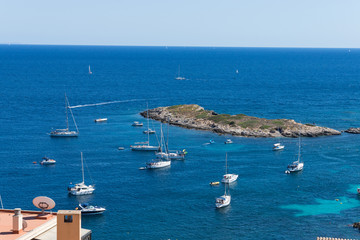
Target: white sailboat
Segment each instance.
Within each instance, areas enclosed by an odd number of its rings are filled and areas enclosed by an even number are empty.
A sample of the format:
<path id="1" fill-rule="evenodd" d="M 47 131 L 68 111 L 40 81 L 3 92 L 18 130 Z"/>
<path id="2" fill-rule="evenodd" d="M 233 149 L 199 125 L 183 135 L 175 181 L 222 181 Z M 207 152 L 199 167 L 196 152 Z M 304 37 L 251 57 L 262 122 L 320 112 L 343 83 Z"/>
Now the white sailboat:
<path id="1" fill-rule="evenodd" d="M 148 130 L 146 134 L 147 134 L 148 140 L 147 142 L 139 143 L 135 143 L 135 145 L 132 145 L 130 146 L 131 150 L 136 151 L 157 151 L 159 150 L 159 146 L 151 146 L 150 143 L 149 119 L 148 112 L 148 106 L 147 108 L 147 126 Z"/>
<path id="2" fill-rule="evenodd" d="M 95 186 L 93 185 L 86 185 L 84 179 L 84 169 L 83 158 L 83 154 L 81 151 L 81 155 L 82 173 L 82 181 L 81 183 L 73 184 L 70 183 L 69 187 L 68 185 L 68 190 L 69 194 L 74 195 L 87 195 L 92 194 L 95 190 Z"/>
<path id="3" fill-rule="evenodd" d="M 301 135 L 299 130 L 299 139 L 298 146 L 299 144 L 298 153 L 298 157 L 297 161 L 295 161 L 287 166 L 287 171 L 286 169 L 285 173 L 298 172 L 302 170 L 303 170 L 304 163 L 302 162 L 301 161 Z"/>
<path id="4" fill-rule="evenodd" d="M 91 76 L 92 72 L 89 64 L 89 73 Z"/>
<path id="5" fill-rule="evenodd" d="M 50 132 L 50 136 L 53 137 L 77 137 L 79 133 L 79 131 L 74 117 L 69 103 L 67 97 L 65 93 L 65 103 L 66 121 L 66 129 L 57 129 L 53 131 Z M 68 110 L 70 111 L 72 117 L 76 130 L 77 131 L 70 131 L 69 129 Z"/>
<path id="6" fill-rule="evenodd" d="M 167 157 L 161 157 L 163 156 L 159 157 L 157 154 L 158 158 L 153 160 L 150 162 L 146 163 L 146 167 L 152 169 L 157 168 L 161 168 L 166 167 L 171 165 L 171 160 Z M 161 124 L 160 130 L 161 134 L 160 147 L 159 153 L 164 153 L 162 152 L 163 146 L 163 137 L 162 126 Z"/>
<path id="7" fill-rule="evenodd" d="M 227 184 L 225 184 L 225 191 L 224 195 L 220 196 L 221 197 L 216 198 L 216 204 L 215 202 L 216 208 L 222 208 L 227 206 L 230 205 L 231 200 L 231 196 L 229 192 L 230 191 L 226 192 Z"/>
<path id="8" fill-rule="evenodd" d="M 223 183 L 228 184 L 236 181 L 238 177 L 238 175 L 236 174 L 229 174 L 227 173 L 228 169 L 227 162 L 227 152 L 226 155 L 226 168 L 225 175 L 224 175 L 222 180 L 220 181 Z"/>
<path id="9" fill-rule="evenodd" d="M 155 153 L 158 158 L 160 158 L 168 160 L 184 160 L 187 153 L 185 149 L 181 151 L 177 150 L 169 150 L 169 123 L 168 125 L 168 129 L 167 140 L 165 144 L 165 139 L 163 136 L 163 134 L 161 130 L 162 135 L 161 138 L 162 140 L 160 144 L 160 151 Z"/>
<path id="10" fill-rule="evenodd" d="M 180 72 L 180 66 L 179 64 L 178 71 L 178 76 L 174 79 L 179 80 L 186 80 L 186 78 L 185 77 L 181 77 Z"/>

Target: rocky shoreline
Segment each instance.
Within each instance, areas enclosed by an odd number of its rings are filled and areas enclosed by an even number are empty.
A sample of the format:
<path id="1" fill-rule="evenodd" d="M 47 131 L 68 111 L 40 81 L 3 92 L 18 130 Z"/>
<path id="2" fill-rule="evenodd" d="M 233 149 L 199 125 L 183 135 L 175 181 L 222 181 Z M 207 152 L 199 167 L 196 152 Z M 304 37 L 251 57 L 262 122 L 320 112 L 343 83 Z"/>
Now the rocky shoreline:
<path id="1" fill-rule="evenodd" d="M 300 135 L 306 137 L 312 137 L 336 135 L 340 135 L 341 132 L 330 128 L 322 127 L 311 124 L 304 124 L 298 123 L 293 120 L 285 119 L 268 119 L 253 117 L 242 114 L 233 115 L 225 114 L 219 114 L 210 110 L 206 110 L 198 105 L 193 104 L 189 105 L 179 105 L 164 107 L 160 107 L 148 110 L 149 118 L 163 122 L 169 122 L 170 124 L 185 128 L 210 131 L 220 134 L 230 134 L 235 136 L 250 137 L 260 137 L 264 138 L 279 137 L 285 137 L 296 138 Z M 139 113 L 144 117 L 147 117 L 147 111 Z"/>

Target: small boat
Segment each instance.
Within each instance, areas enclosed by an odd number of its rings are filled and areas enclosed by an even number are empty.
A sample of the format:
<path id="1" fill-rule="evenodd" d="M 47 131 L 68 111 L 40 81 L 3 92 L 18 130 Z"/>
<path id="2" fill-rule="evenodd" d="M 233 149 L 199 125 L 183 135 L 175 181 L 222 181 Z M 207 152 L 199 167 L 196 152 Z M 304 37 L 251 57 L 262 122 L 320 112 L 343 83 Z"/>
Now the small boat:
<path id="1" fill-rule="evenodd" d="M 79 135 L 79 131 L 76 124 L 75 119 L 71 110 L 67 97 L 65 93 L 65 101 L 66 119 L 66 129 L 57 129 L 53 131 L 51 131 L 49 135 L 52 137 L 76 137 Z M 77 131 L 70 131 L 69 128 L 68 113 L 68 109 L 70 111 L 76 130 Z"/>
<path id="2" fill-rule="evenodd" d="M 157 132 L 155 130 L 149 129 L 142 132 L 145 134 L 154 134 Z"/>
<path id="3" fill-rule="evenodd" d="M 44 159 L 39 163 L 42 165 L 51 165 L 56 163 L 57 162 L 53 159 L 51 159 L 47 157 L 43 157 L 42 159 Z"/>
<path id="4" fill-rule="evenodd" d="M 228 174 L 227 171 L 228 171 L 227 168 L 228 170 L 227 161 L 227 153 L 226 156 L 226 168 L 225 175 L 224 175 L 222 180 L 220 181 L 223 183 L 228 184 L 236 181 L 238 177 L 238 175 L 236 174 Z"/>
<path id="5" fill-rule="evenodd" d="M 89 64 L 89 73 L 91 76 L 92 72 Z"/>
<path id="6" fill-rule="evenodd" d="M 126 148 L 122 147 L 118 147 L 118 150 L 124 150 Z"/>
<path id="7" fill-rule="evenodd" d="M 283 145 L 280 144 L 282 143 L 276 143 L 273 145 L 273 149 L 274 151 L 283 150 L 285 146 Z"/>
<path id="8" fill-rule="evenodd" d="M 83 204 L 79 204 L 79 205 L 76 209 L 76 210 L 80 210 L 82 215 L 91 215 L 102 214 L 102 213 L 107 210 L 103 207 L 94 206 L 87 203 L 81 203 Z"/>
<path id="9" fill-rule="evenodd" d="M 217 181 L 218 182 L 210 182 L 211 187 L 212 186 L 219 185 L 221 183 Z"/>
<path id="10" fill-rule="evenodd" d="M 210 144 L 214 144 L 215 142 L 212 138 L 209 142 Z"/>
<path id="11" fill-rule="evenodd" d="M 220 197 L 216 198 L 216 204 L 215 202 L 216 208 L 222 208 L 227 206 L 230 205 L 231 199 L 231 197 L 229 193 L 228 194 L 226 190 L 227 184 L 225 184 L 225 191 L 224 195 L 223 195 Z"/>
<path id="12" fill-rule="evenodd" d="M 95 186 L 93 185 L 86 185 L 84 181 L 84 171 L 83 156 L 82 152 L 81 153 L 82 174 L 82 179 L 83 181 L 81 183 L 73 184 L 70 183 L 69 187 L 68 185 L 68 190 L 69 194 L 74 195 L 87 195 L 92 194 L 95 190 Z"/>
<path id="13" fill-rule="evenodd" d="M 167 167 L 171 165 L 171 161 L 169 160 L 163 161 L 165 160 L 159 159 L 155 159 L 150 162 L 146 163 L 146 168 L 153 169 Z"/>
<path id="14" fill-rule="evenodd" d="M 223 143 L 228 144 L 232 144 L 234 142 L 230 139 L 228 139 Z"/>
<path id="15" fill-rule="evenodd" d="M 180 66 L 179 64 L 178 71 L 178 76 L 174 79 L 179 80 L 186 80 L 186 78 L 185 77 L 181 77 L 180 72 Z"/>
<path id="16" fill-rule="evenodd" d="M 134 121 L 132 125 L 132 126 L 137 127 L 142 127 L 143 125 L 144 124 L 137 121 Z"/>
<path id="17" fill-rule="evenodd" d="M 299 131 L 299 138 L 298 147 L 299 145 L 298 152 L 298 157 L 297 161 L 295 161 L 287 166 L 287 171 L 286 169 L 285 173 L 298 172 L 303 170 L 304 163 L 302 162 L 301 161 L 301 136 Z"/>
<path id="18" fill-rule="evenodd" d="M 104 122 L 108 120 L 107 118 L 98 118 L 100 119 L 96 119 L 93 121 L 98 122 Z"/>

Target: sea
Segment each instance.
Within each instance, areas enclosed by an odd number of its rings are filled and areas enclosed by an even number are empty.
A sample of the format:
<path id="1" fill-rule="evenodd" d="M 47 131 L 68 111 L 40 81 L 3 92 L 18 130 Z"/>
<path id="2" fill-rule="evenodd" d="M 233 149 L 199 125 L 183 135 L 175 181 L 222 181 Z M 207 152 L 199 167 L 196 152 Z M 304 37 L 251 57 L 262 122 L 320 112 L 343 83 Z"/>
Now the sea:
<path id="1" fill-rule="evenodd" d="M 135 152 L 130 150 L 130 144 L 148 139 L 144 132 L 147 122 L 139 113 L 149 108 L 182 104 L 196 104 L 219 113 L 242 114 L 271 119 L 293 119 L 298 122 L 333 128 L 341 131 L 353 127 L 360 127 L 360 49 L 354 49 L 168 47 L 82 46 L 20 45 L 0 45 L 0 194 L 5 209 L 19 208 L 37 211 L 31 200 L 38 196 L 48 196 L 56 202 L 54 212 L 63 209 L 75 209 L 80 202 L 106 207 L 107 211 L 100 216 L 82 216 L 82 227 L 91 230 L 94 239 L 314 239 L 318 236 L 360 239 L 359 231 L 352 228 L 351 224 L 360 220 L 360 199 L 357 194 L 357 188 L 360 184 L 360 135 L 347 134 L 301 139 L 301 156 L 304 163 L 304 170 L 296 174 L 284 174 L 287 165 L 298 158 L 298 138 L 244 138 L 163 125 L 170 149 L 188 151 L 185 161 L 173 161 L 170 168 L 151 170 L 138 170 L 155 157 L 153 152 Z M 215 209 L 215 198 L 224 194 L 224 185 L 210 186 L 210 181 L 220 181 L 225 171 L 225 154 L 228 158 L 228 171 L 239 175 L 237 182 L 230 185 L 231 205 L 222 209 Z M 66 127 L 65 102 L 64 93 L 68 98 L 80 133 L 77 138 L 52 138 L 47 134 L 53 129 Z M 68 196 L 67 184 L 82 181 L 80 152 L 84 155 L 85 183 L 97 186 L 94 194 L 85 196 Z M 38 164 L 45 155 L 58 161 L 52 167 Z M 272 151 L 273 144 L 280 141 L 286 148 L 279 152 Z M 161 123 L 151 120 L 149 125 L 159 133 Z M 149 136 L 151 144 L 157 144 L 158 134 Z M 134 121 L 144 122 L 144 127 L 131 127 Z M 109 118 L 106 123 L 94 123 L 96 118 Z M 176 80 L 180 69 L 185 80 Z M 234 144 L 223 144 L 227 138 L 231 138 Z M 76 129 L 70 115 L 70 129 Z M 215 144 L 208 144 L 211 138 Z"/>

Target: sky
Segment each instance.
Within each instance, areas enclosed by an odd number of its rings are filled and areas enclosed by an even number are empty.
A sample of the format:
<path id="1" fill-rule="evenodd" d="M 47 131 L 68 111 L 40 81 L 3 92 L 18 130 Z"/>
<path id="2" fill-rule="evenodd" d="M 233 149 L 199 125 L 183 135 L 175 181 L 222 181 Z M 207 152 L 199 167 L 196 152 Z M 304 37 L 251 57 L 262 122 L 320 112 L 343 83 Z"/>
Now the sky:
<path id="1" fill-rule="evenodd" d="M 114 45 L 147 46 L 190 46 L 235 47 L 313 47 L 336 48 L 360 48 L 360 0 L 180 0 L 176 1 L 172 0 L 65 0 L 58 1 L 46 0 L 0 0 L 0 44 L 48 44 L 71 45 Z"/>

